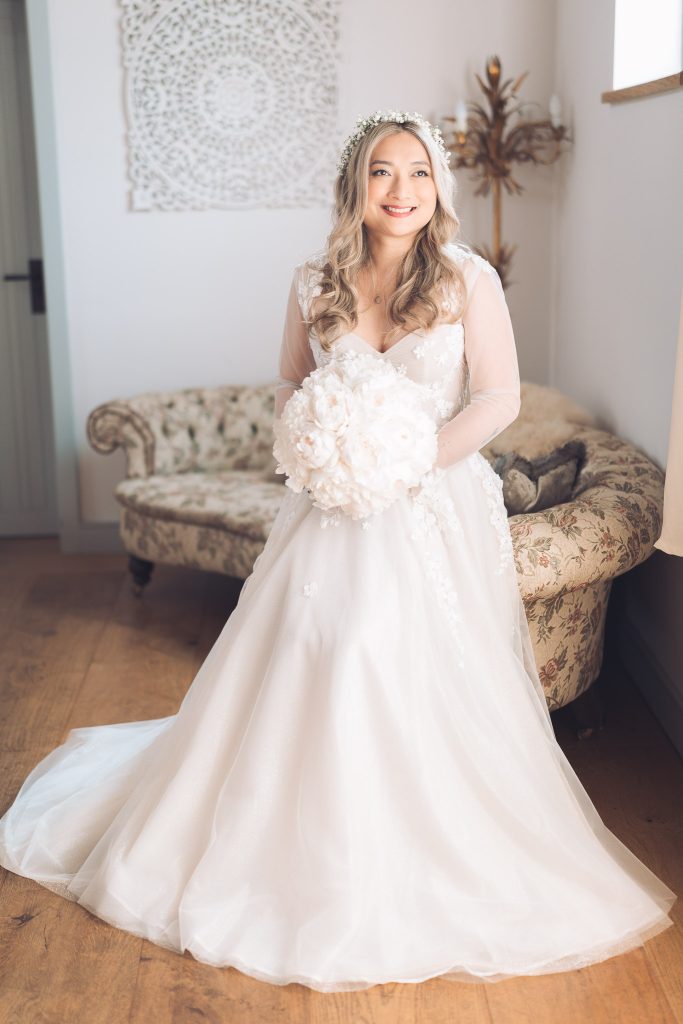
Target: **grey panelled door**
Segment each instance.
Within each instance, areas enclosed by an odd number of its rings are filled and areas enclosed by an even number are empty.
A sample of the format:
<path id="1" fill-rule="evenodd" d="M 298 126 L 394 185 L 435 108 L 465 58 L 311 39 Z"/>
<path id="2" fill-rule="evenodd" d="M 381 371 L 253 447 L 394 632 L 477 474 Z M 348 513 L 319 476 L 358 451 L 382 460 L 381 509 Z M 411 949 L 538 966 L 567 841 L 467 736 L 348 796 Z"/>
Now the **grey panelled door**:
<path id="1" fill-rule="evenodd" d="M 24 0 L 0 0 L 0 537 L 58 533 L 58 528 L 46 320 L 42 290 L 42 270 L 38 197 Z"/>

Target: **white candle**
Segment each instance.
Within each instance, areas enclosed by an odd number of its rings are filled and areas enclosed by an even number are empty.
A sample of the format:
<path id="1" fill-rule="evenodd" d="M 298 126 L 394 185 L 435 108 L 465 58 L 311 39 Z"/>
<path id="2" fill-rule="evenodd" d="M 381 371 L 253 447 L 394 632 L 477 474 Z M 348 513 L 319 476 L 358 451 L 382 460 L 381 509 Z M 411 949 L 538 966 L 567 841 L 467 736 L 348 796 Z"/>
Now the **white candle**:
<path id="1" fill-rule="evenodd" d="M 555 93 L 550 97 L 549 104 L 550 120 L 553 127 L 556 128 L 560 127 L 562 123 L 561 116 L 561 103 L 559 98 Z"/>
<path id="2" fill-rule="evenodd" d="M 468 128 L 467 117 L 467 106 L 464 100 L 460 99 L 456 105 L 455 114 L 455 131 L 466 133 Z"/>

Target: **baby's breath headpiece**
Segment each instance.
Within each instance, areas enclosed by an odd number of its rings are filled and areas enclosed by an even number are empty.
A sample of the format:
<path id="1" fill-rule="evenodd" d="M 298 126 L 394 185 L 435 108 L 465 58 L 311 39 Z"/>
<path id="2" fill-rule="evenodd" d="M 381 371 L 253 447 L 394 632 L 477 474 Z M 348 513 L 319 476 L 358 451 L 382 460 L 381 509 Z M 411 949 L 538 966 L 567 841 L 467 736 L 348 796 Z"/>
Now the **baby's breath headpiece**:
<path id="1" fill-rule="evenodd" d="M 407 121 L 413 121 L 429 131 L 439 148 L 441 154 L 447 164 L 450 159 L 451 153 L 445 147 L 442 133 L 438 126 L 434 126 L 418 113 L 376 110 L 374 114 L 366 117 L 359 116 L 357 120 L 355 130 L 346 140 L 337 167 L 339 174 L 343 173 L 352 152 L 356 144 L 369 129 L 380 122 L 390 121 L 398 123 L 403 123 Z"/>

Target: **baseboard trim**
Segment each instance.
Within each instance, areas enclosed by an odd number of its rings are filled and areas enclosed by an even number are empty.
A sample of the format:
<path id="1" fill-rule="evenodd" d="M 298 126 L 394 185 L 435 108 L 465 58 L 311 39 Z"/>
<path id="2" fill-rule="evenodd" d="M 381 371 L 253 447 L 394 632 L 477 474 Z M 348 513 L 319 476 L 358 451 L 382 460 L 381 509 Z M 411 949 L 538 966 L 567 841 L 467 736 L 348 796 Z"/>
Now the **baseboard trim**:
<path id="1" fill-rule="evenodd" d="M 666 671 L 634 621 L 624 614 L 620 621 L 618 632 L 618 652 L 623 669 L 635 684 L 682 758 L 683 756 L 683 695 L 677 687 L 673 679 Z"/>

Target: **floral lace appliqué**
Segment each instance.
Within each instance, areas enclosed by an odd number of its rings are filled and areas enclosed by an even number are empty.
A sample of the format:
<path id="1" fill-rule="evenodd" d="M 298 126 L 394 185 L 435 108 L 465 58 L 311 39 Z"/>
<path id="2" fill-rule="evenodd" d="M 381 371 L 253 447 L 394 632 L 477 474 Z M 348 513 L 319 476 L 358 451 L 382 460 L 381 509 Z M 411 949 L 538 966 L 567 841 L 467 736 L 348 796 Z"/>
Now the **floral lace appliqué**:
<path id="1" fill-rule="evenodd" d="M 456 329 L 445 334 L 432 334 L 411 349 L 417 359 L 424 359 L 425 355 L 430 354 L 435 364 L 444 370 L 436 379 L 421 383 L 432 404 L 437 420 L 437 428 L 452 418 L 458 410 L 458 402 L 454 400 L 453 387 L 462 369 L 462 361 L 464 326 L 459 322 L 453 325 Z"/>
<path id="2" fill-rule="evenodd" d="M 319 524 L 321 528 L 326 528 L 331 525 L 337 527 L 345 516 L 341 509 L 335 509 L 333 510 L 325 510 L 321 512 Z M 365 530 L 370 529 L 373 517 L 357 520 L 351 520 L 352 522 L 360 524 L 360 527 Z"/>
<path id="3" fill-rule="evenodd" d="M 328 364 L 333 357 L 332 353 L 325 350 L 318 339 L 313 334 L 309 334 L 309 344 L 314 355 L 317 366 L 323 366 Z"/>
<path id="4" fill-rule="evenodd" d="M 503 494 L 503 481 L 480 452 L 475 452 L 471 459 L 471 465 L 486 494 L 490 514 L 489 518 L 497 533 L 500 555 L 499 564 L 496 570 L 496 574 L 501 575 L 506 568 L 514 564 L 514 551 Z"/>
<path id="5" fill-rule="evenodd" d="M 319 524 L 321 528 L 326 528 L 329 526 L 338 526 L 341 520 L 342 512 L 338 509 L 333 510 L 322 510 L 320 516 Z"/>
<path id="6" fill-rule="evenodd" d="M 409 536 L 421 545 L 422 551 L 421 558 L 435 590 L 437 600 L 444 613 L 458 649 L 458 666 L 464 669 L 464 643 L 462 614 L 459 597 L 453 582 L 452 574 L 443 550 L 443 540 L 452 545 L 463 539 L 464 531 L 453 504 L 446 490 L 442 479 L 445 471 L 440 467 L 436 467 L 423 477 L 420 487 L 411 493 L 411 504 L 415 525 Z"/>
<path id="7" fill-rule="evenodd" d="M 411 352 L 419 361 L 435 349 L 434 357 L 435 361 L 438 365 L 445 365 L 452 351 L 460 351 L 464 327 L 460 321 L 451 325 L 457 329 L 448 335 L 446 347 L 442 346 L 444 341 L 443 336 L 434 331 L 425 337 L 417 344 L 411 347 Z"/>

